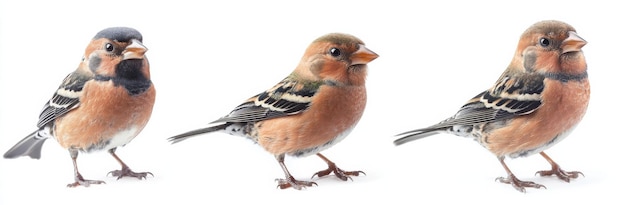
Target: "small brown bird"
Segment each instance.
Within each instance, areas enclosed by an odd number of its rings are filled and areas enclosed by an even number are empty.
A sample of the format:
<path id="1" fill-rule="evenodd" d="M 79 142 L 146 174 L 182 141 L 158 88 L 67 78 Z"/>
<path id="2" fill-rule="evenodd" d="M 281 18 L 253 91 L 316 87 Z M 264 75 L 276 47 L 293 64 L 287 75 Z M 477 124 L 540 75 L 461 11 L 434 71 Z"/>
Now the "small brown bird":
<path id="1" fill-rule="evenodd" d="M 3 158 L 16 158 L 22 156 L 29 156 L 36 159 L 40 159 L 42 144 L 50 137 L 55 138 L 63 148 L 69 150 L 74 166 L 75 183 L 69 183 L 67 187 L 86 186 L 104 183 L 103 181 L 84 179 L 78 170 L 76 160 L 79 152 L 89 152 L 101 150 L 107 150 L 121 165 L 123 169 L 108 172 L 119 179 L 126 176 L 135 177 L 141 179 L 146 177 L 151 172 L 134 172 L 114 153 L 117 147 L 126 145 L 141 132 L 150 118 L 155 100 L 155 89 L 150 79 L 149 63 L 145 55 L 147 49 L 142 42 L 142 36 L 136 29 L 124 27 L 114 27 L 105 29 L 96 34 L 86 49 L 83 59 L 76 70 L 68 75 L 42 110 L 37 124 L 38 130 L 28 135 L 5 153 Z"/>
<path id="2" fill-rule="evenodd" d="M 468 102 L 452 117 L 432 126 L 399 134 L 399 138 L 393 142 L 397 145 L 439 133 L 451 133 L 459 136 L 470 137 L 495 154 L 507 173 L 508 177 L 499 177 L 498 181 L 509 184 L 521 192 L 525 192 L 525 187 L 541 188 L 545 186 L 529 181 L 521 181 L 512 173 L 504 162 L 505 157 L 515 158 L 539 153 L 552 165 L 552 170 L 536 172 L 542 176 L 555 175 L 562 180 L 567 182 L 583 173 L 576 171 L 566 172 L 543 151 L 564 139 L 576 126 L 581 120 L 586 112 L 590 96 L 590 89 L 585 58 L 581 49 L 587 42 L 580 37 L 572 26 L 559 21 L 542 21 L 533 25 L 523 33 L 512 61 L 493 87 L 479 94 Z"/>
<path id="3" fill-rule="evenodd" d="M 357 124 L 363 113 L 366 102 L 365 80 L 367 72 L 367 64 L 379 56 L 367 49 L 362 41 L 355 37 L 347 34 L 332 33 L 321 37 L 314 41 L 307 49 L 299 64 L 291 74 L 272 88 L 250 98 L 227 115 L 201 128 L 169 138 L 174 143 L 199 134 L 220 131 L 248 138 L 254 141 L 275 156 L 284 172 L 286 179 L 277 179 L 279 187 L 283 189 L 291 187 L 299 189 L 317 184 L 313 182 L 296 180 L 289 172 L 284 163 L 285 154 L 300 157 L 315 154 L 327 163 L 329 168 L 316 173 L 312 176 L 325 176 L 332 172 L 339 178 L 345 181 L 352 176 L 358 176 L 362 171 L 344 171 L 320 153 L 345 138 Z"/>

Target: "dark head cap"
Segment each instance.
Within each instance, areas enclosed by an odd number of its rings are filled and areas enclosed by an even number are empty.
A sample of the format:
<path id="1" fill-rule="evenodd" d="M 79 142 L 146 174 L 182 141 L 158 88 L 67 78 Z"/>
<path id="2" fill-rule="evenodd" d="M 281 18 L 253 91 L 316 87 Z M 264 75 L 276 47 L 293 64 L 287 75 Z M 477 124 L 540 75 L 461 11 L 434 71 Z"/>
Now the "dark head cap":
<path id="1" fill-rule="evenodd" d="M 112 28 L 107 28 L 99 32 L 95 35 L 93 39 L 107 38 L 108 39 L 114 40 L 120 42 L 128 42 L 132 39 L 136 39 L 142 42 L 142 36 L 140 32 L 135 29 L 127 27 L 110 27 Z"/>

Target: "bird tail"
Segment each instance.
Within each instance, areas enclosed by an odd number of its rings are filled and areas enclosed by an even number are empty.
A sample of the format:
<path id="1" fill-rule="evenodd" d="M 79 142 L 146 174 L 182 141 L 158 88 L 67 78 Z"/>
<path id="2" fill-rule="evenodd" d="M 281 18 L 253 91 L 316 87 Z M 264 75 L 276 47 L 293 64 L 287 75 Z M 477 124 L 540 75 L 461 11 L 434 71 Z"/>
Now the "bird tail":
<path id="1" fill-rule="evenodd" d="M 168 138 L 168 141 L 172 142 L 172 144 L 174 144 L 180 142 L 189 138 L 200 134 L 209 133 L 226 129 L 231 123 L 225 123 L 217 125 L 212 124 L 211 122 L 210 124 L 204 127 L 192 130 L 192 131 L 187 132 L 171 137 Z"/>
<path id="2" fill-rule="evenodd" d="M 401 138 L 394 140 L 394 144 L 398 146 L 399 145 L 412 141 L 430 136 L 438 134 L 445 131 L 445 129 L 439 128 L 421 128 L 423 129 L 419 129 L 413 130 L 398 134 L 396 136 Z"/>
<path id="3" fill-rule="evenodd" d="M 24 138 L 11 148 L 4 154 L 4 158 L 11 159 L 23 156 L 28 156 L 34 159 L 40 159 L 41 155 L 41 150 L 45 140 L 49 137 L 41 135 L 40 131 L 35 131 Z"/>

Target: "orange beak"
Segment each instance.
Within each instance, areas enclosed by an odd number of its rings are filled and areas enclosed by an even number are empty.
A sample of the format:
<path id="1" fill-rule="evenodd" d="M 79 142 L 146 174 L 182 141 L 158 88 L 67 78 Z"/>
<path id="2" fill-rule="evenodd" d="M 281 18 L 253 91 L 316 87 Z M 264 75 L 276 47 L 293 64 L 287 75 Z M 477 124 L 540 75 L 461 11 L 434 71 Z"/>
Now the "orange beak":
<path id="1" fill-rule="evenodd" d="M 352 62 L 351 65 L 357 65 L 362 64 L 362 65 L 366 64 L 380 56 L 377 54 L 365 47 L 365 45 L 360 44 L 359 46 L 359 50 L 352 54 L 350 58 Z"/>
<path id="2" fill-rule="evenodd" d="M 568 31 L 569 36 L 563 42 L 561 46 L 562 50 L 562 54 L 570 52 L 580 52 L 582 47 L 588 43 L 577 34 L 577 33 L 573 31 Z"/>

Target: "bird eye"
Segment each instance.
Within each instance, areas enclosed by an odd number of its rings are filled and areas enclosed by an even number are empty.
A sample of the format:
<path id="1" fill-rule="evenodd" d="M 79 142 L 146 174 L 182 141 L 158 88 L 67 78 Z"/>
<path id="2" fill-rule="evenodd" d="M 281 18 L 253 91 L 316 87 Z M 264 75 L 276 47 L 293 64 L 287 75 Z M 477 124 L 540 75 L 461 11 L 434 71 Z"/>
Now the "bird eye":
<path id="1" fill-rule="evenodd" d="M 332 48 L 329 50 L 329 54 L 330 54 L 335 57 L 340 56 L 341 54 L 340 50 L 336 48 L 332 47 L 334 48 Z"/>
<path id="2" fill-rule="evenodd" d="M 541 38 L 539 41 L 539 43 L 541 46 L 546 47 L 550 45 L 550 41 L 546 38 Z"/>
<path id="3" fill-rule="evenodd" d="M 106 51 L 110 52 L 114 50 L 114 46 L 110 43 L 107 43 L 105 46 Z"/>

